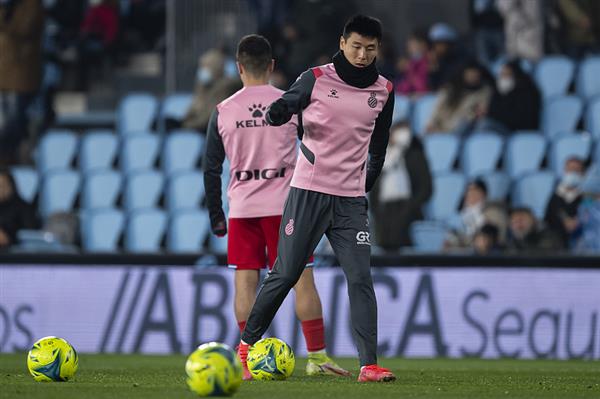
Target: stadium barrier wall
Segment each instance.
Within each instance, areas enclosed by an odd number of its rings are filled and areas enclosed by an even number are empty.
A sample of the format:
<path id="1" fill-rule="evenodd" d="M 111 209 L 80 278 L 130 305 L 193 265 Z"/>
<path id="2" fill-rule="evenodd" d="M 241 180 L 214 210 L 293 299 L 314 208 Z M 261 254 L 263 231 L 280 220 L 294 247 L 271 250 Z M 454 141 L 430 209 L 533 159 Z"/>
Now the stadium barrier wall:
<path id="1" fill-rule="evenodd" d="M 517 358 L 600 359 L 600 268 L 546 268 L 462 267 L 384 267 L 372 269 L 379 310 L 379 351 L 382 356 Z M 47 335 L 66 337 L 80 352 L 139 353 L 187 353 L 200 343 L 215 340 L 235 345 L 239 336 L 232 309 L 233 291 L 233 272 L 223 267 L 198 268 L 189 266 L 63 265 L 3 264 L 0 268 L 0 352 L 26 351 L 34 340 Z M 340 268 L 316 268 L 315 277 L 322 300 L 326 322 L 328 351 L 335 356 L 356 356 L 351 333 L 345 278 Z M 305 346 L 300 327 L 294 316 L 292 298 L 287 298 L 268 333 L 286 340 L 300 356 L 305 355 Z"/>

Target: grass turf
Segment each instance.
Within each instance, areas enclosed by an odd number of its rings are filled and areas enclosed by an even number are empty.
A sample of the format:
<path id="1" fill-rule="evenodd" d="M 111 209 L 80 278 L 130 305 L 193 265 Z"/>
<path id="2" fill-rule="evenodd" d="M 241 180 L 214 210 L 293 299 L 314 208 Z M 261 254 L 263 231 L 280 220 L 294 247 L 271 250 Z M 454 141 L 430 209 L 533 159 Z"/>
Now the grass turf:
<path id="1" fill-rule="evenodd" d="M 353 371 L 354 375 L 352 379 L 329 377 L 305 377 L 304 372 L 305 359 L 298 359 L 295 375 L 287 381 L 277 382 L 254 381 L 242 384 L 236 396 L 242 398 L 291 398 L 308 397 L 349 399 L 356 398 L 457 398 L 476 397 L 497 398 L 600 398 L 600 362 L 570 361 L 480 360 L 455 360 L 445 359 L 423 360 L 385 359 L 382 364 L 393 369 L 399 379 L 394 383 L 384 384 L 360 384 L 356 382 L 357 365 L 354 359 L 339 359 L 340 364 Z M 165 398 L 195 398 L 185 384 L 184 366 L 185 356 L 101 355 L 81 355 L 79 369 L 74 381 L 63 383 L 36 383 L 25 368 L 26 354 L 1 354 L 0 359 L 0 398 L 42 398 L 46 399 L 93 398 L 138 398 L 142 399 Z"/>

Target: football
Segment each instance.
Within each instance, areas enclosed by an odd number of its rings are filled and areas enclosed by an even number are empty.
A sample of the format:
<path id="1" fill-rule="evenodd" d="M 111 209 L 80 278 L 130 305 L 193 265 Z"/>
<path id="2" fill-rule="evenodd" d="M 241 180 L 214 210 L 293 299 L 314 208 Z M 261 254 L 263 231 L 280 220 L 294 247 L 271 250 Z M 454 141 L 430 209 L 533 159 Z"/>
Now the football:
<path id="1" fill-rule="evenodd" d="M 185 368 L 187 376 L 187 383 L 191 391 L 202 397 L 231 395 L 236 392 L 242 381 L 242 366 L 235 352 L 227 345 L 215 342 L 212 342 L 201 345 L 188 357 Z"/>
<path id="2" fill-rule="evenodd" d="M 48 336 L 36 341 L 28 353 L 27 362 L 28 368 L 34 379 L 41 382 L 60 381 L 67 381 L 73 378 L 78 368 L 78 355 L 74 348 L 64 339 L 52 336 Z"/>
<path id="3" fill-rule="evenodd" d="M 284 380 L 291 376 L 295 367 L 295 359 L 294 354 L 290 346 L 282 340 L 275 338 L 264 338 L 253 345 L 249 351 L 247 360 L 248 368 L 254 379 L 259 380 Z"/>

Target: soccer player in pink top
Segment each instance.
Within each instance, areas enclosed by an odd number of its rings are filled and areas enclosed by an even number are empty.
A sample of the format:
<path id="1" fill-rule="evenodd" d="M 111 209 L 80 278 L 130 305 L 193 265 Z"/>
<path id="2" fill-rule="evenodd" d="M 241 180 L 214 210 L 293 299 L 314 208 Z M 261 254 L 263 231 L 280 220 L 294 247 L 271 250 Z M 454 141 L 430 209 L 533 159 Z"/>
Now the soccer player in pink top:
<path id="1" fill-rule="evenodd" d="M 307 256 L 315 249 L 323 234 L 327 235 L 347 278 L 353 334 L 358 347 L 361 368 L 358 381 L 395 381 L 393 372 L 377 365 L 377 307 L 370 269 L 370 236 L 365 193 L 371 189 L 383 166 L 394 105 L 393 85 L 377 72 L 375 61 L 382 36 L 382 26 L 376 18 L 358 15 L 347 22 L 340 40 L 340 50 L 333 58 L 333 63 L 309 69 L 301 75 L 288 91 L 269 106 L 266 119 L 271 126 L 285 125 L 295 114 L 299 115 L 303 136 L 289 194 L 284 207 L 278 247 L 278 257 L 272 270 L 264 281 L 248 318 L 242 337 L 239 352 L 245 351 L 262 337 L 287 294 L 302 276 Z"/>
<path id="2" fill-rule="evenodd" d="M 239 91 L 219 104 L 211 116 L 208 127 L 206 153 L 204 159 L 204 182 L 212 232 L 220 237 L 228 233 L 228 264 L 235 270 L 235 293 L 234 308 L 240 331 L 244 330 L 247 317 L 254 302 L 259 280 L 259 271 L 268 264 L 271 268 L 276 260 L 279 231 L 284 202 L 290 189 L 290 183 L 296 162 L 298 125 L 296 118 L 277 127 L 268 125 L 265 120 L 266 107 L 282 95 L 282 91 L 268 84 L 269 78 L 274 66 L 270 44 L 263 36 L 250 35 L 241 39 L 237 51 L 237 64 L 244 87 Z M 296 312 L 301 324 L 309 353 L 306 371 L 308 375 L 328 374 L 349 377 L 349 372 L 343 369 L 327 356 L 325 349 L 324 326 L 320 299 L 315 286 L 309 256 L 313 252 L 307 252 L 304 257 L 304 266 L 295 285 L 296 295 Z M 227 193 L 229 202 L 229 230 L 222 207 L 221 194 L 221 182 L 222 164 L 226 156 L 230 161 L 230 179 Z M 244 379 L 252 379 L 244 361 Z M 241 357 L 245 360 L 246 351 Z"/>

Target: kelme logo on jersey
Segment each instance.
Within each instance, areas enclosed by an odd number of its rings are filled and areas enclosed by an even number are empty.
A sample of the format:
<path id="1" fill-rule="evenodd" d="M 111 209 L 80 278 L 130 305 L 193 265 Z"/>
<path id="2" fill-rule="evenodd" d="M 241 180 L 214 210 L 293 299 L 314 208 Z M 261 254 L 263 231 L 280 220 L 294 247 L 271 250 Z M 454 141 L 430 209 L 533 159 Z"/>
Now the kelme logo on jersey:
<path id="1" fill-rule="evenodd" d="M 285 167 L 278 169 L 272 168 L 248 170 L 235 171 L 236 180 L 240 181 L 261 180 L 269 180 L 277 178 L 281 178 L 285 177 L 285 172 L 286 168 Z"/>
<path id="2" fill-rule="evenodd" d="M 371 245 L 370 240 L 370 233 L 366 231 L 359 231 L 356 236 L 357 244 L 358 245 Z"/>
<path id="3" fill-rule="evenodd" d="M 377 106 L 376 92 L 371 92 L 367 102 L 369 106 L 369 107 L 374 108 Z"/>
<path id="4" fill-rule="evenodd" d="M 250 112 L 253 119 L 246 120 L 236 121 L 236 128 L 243 128 L 262 127 L 269 126 L 265 119 L 263 118 L 267 107 L 260 104 L 253 104 L 247 108 Z M 262 119 L 256 119 L 260 117 Z"/>
<path id="5" fill-rule="evenodd" d="M 289 219 L 289 220 L 285 227 L 285 232 L 287 236 L 291 236 L 293 234 L 294 230 L 294 221 L 293 219 Z"/>

